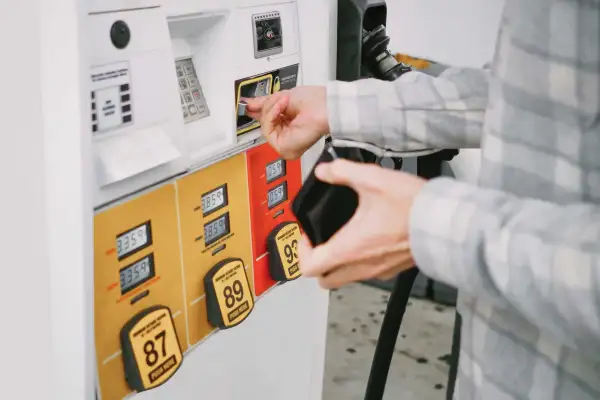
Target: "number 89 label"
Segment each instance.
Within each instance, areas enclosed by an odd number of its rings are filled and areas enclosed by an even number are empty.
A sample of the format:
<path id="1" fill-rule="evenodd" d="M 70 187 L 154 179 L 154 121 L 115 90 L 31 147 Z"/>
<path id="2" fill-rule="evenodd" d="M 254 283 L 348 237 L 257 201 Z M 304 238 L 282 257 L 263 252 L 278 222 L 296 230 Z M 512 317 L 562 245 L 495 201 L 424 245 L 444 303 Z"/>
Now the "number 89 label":
<path id="1" fill-rule="evenodd" d="M 219 312 L 218 322 L 214 315 L 211 322 L 222 329 L 234 326 L 242 322 L 249 314 L 252 310 L 254 305 L 254 300 L 249 281 L 242 260 L 238 259 L 228 259 L 213 268 L 209 274 L 210 282 L 212 286 L 211 290 L 207 290 L 208 300 L 210 302 L 210 292 L 214 293 L 214 298 L 216 301 Z"/>

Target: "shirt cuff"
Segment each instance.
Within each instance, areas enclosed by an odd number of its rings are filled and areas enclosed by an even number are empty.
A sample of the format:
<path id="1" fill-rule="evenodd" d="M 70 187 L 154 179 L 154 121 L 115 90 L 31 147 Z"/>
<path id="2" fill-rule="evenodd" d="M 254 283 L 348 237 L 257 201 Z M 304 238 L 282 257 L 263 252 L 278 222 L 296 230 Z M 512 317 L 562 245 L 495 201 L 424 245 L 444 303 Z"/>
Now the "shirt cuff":
<path id="1" fill-rule="evenodd" d="M 381 115 L 380 98 L 383 90 L 389 90 L 389 85 L 385 85 L 386 82 L 378 82 L 371 79 L 365 79 L 352 82 L 331 81 L 326 85 L 329 128 L 331 136 L 335 139 L 348 140 L 373 144 L 381 147 L 385 145 L 383 120 Z"/>
<path id="2" fill-rule="evenodd" d="M 478 187 L 449 178 L 442 177 L 431 180 L 426 183 L 414 201 L 410 214 L 409 227 L 409 239 L 414 260 L 424 274 L 433 279 L 457 288 L 474 278 L 471 268 L 472 261 L 469 256 L 471 250 L 476 251 L 476 238 L 470 228 L 477 209 L 473 201 Z"/>

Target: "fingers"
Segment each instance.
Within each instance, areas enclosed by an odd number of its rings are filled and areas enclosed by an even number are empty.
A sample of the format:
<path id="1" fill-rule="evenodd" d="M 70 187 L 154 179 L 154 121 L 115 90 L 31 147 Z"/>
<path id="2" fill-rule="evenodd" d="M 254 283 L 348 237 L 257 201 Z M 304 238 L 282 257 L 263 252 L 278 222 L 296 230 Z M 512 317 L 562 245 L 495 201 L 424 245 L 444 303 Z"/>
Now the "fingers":
<path id="1" fill-rule="evenodd" d="M 270 96 L 264 96 L 260 97 L 250 98 L 240 97 L 240 101 L 245 101 L 247 105 L 246 108 L 246 114 L 254 118 L 252 114 L 259 116 L 262 110 L 263 105 Z"/>
<path id="2" fill-rule="evenodd" d="M 320 286 L 325 289 L 333 289 L 338 288 L 352 282 L 355 282 L 367 279 L 367 277 L 373 274 L 373 268 L 371 265 L 364 264 L 360 265 L 343 266 L 326 275 L 320 276 L 318 280 Z"/>
<path id="3" fill-rule="evenodd" d="M 305 238 L 299 245 L 300 268 L 304 277 L 317 277 L 322 287 L 327 289 L 336 288 L 352 282 L 376 278 L 387 280 L 393 278 L 400 272 L 414 266 L 414 261 L 408 242 L 403 242 L 381 249 L 359 249 L 357 254 L 351 254 L 349 250 L 361 245 L 348 241 L 344 246 L 340 246 L 340 242 L 333 246 L 331 242 L 312 248 Z"/>
<path id="4" fill-rule="evenodd" d="M 266 104 L 271 100 L 273 96 L 266 95 L 268 96 L 264 96 L 252 98 L 239 98 L 246 102 L 246 115 L 256 120 L 260 120 L 262 114 L 264 110 Z"/>
<path id="5" fill-rule="evenodd" d="M 361 238 L 356 235 L 358 227 L 354 217 L 337 232 L 325 243 L 319 245 L 313 248 L 309 245 L 299 246 L 300 266 L 303 275 L 310 277 L 317 277 L 328 273 L 344 265 L 360 263 L 371 258 L 380 258 L 384 255 L 377 249 L 364 249 L 364 243 L 361 243 Z"/>
<path id="6" fill-rule="evenodd" d="M 332 289 L 340 287 L 350 283 L 373 279 L 388 280 L 395 278 L 400 273 L 414 267 L 414 263 L 410 257 L 405 255 L 398 255 L 386 261 L 378 263 L 369 263 L 369 262 L 345 265 L 319 277 L 318 279 L 320 286 L 326 289 Z"/>
<path id="7" fill-rule="evenodd" d="M 355 244 L 356 239 L 353 233 L 353 218 L 347 223 L 326 242 L 313 248 L 305 238 L 299 245 L 300 268 L 304 276 L 311 277 L 315 277 L 320 276 L 344 264 L 346 260 L 352 258 L 352 254 L 347 253 L 352 249 L 356 247 Z"/>
<path id="8" fill-rule="evenodd" d="M 263 115 L 282 97 L 285 97 L 285 91 L 274 93 L 276 94 L 252 98 L 240 97 L 240 100 L 246 101 L 246 115 L 256 120 L 260 120 Z"/>
<path id="9" fill-rule="evenodd" d="M 315 170 L 316 177 L 320 180 L 331 184 L 348 186 L 359 192 L 365 189 L 369 190 L 374 188 L 374 182 L 377 181 L 377 175 L 381 173 L 383 169 L 377 165 L 355 162 L 343 159 L 338 159 L 331 162 L 319 164 Z"/>
<path id="10" fill-rule="evenodd" d="M 289 103 L 289 97 L 284 95 L 278 96 L 274 95 L 264 103 L 260 118 L 261 130 L 266 139 L 269 140 L 269 136 L 276 131 L 279 126 L 280 117 Z"/>
<path id="11" fill-rule="evenodd" d="M 394 270 L 394 271 L 384 273 L 376 276 L 375 278 L 379 280 L 386 281 L 390 280 L 396 277 L 399 273 L 399 272 Z"/>

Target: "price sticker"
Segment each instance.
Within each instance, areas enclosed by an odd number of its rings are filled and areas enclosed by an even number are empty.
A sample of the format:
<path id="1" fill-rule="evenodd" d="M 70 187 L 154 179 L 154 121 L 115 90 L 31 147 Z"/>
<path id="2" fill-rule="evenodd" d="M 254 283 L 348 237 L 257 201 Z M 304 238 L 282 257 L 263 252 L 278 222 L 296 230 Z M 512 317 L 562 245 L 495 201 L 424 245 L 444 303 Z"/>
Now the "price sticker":
<path id="1" fill-rule="evenodd" d="M 140 392 L 155 388 L 163 384 L 175 374 L 182 362 L 182 353 L 169 307 L 155 306 L 142 311 L 136 315 L 123 326 L 121 333 L 122 356 L 125 369 L 126 380 L 131 389 Z"/>
<path id="2" fill-rule="evenodd" d="M 298 250 L 298 246 L 301 236 L 301 231 L 298 223 L 294 222 L 283 222 L 275 227 L 268 237 L 267 244 L 269 255 L 269 269 L 272 279 L 278 281 L 283 282 L 297 279 L 301 274 L 299 267 Z"/>
<path id="3" fill-rule="evenodd" d="M 220 262 L 211 269 L 205 277 L 204 281 L 207 303 L 207 312 L 209 321 L 212 325 L 221 329 L 225 329 L 233 327 L 244 321 L 253 309 L 254 305 L 254 300 L 247 274 L 242 259 L 229 258 Z"/>

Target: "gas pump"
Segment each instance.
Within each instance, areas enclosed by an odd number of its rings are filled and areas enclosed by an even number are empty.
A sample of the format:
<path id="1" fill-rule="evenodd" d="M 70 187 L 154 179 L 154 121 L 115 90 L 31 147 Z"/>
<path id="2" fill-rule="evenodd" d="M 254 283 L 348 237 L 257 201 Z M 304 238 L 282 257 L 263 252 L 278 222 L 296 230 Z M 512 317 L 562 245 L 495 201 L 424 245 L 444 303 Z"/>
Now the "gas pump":
<path id="1" fill-rule="evenodd" d="M 352 81 L 364 78 L 372 78 L 391 81 L 412 70 L 411 66 L 397 62 L 387 47 L 390 40 L 385 30 L 387 12 L 385 0 L 340 0 L 338 4 L 338 29 L 337 80 Z M 351 188 L 331 185 L 321 182 L 311 173 L 295 199 L 292 208 L 300 223 L 313 245 L 317 245 L 326 241 L 351 218 L 358 205 L 358 196 Z M 375 351 L 365 395 L 365 400 L 382 400 L 388 373 L 395 345 L 412 287 L 419 272 L 417 267 L 398 275 L 391 294 Z M 417 175 L 430 179 L 441 175 L 442 162 L 451 160 L 459 150 L 427 149 L 416 152 L 397 153 L 357 143 L 347 143 L 328 138 L 326 146 L 317 163 L 331 161 L 338 158 L 343 158 L 358 162 L 379 163 L 386 157 L 392 160 L 394 169 L 402 169 L 403 157 L 417 157 Z M 451 376 L 450 383 L 454 382 Z"/>
<path id="2" fill-rule="evenodd" d="M 315 158 L 311 153 L 292 163 L 279 158 L 259 134 L 260 123 L 245 116 L 240 98 L 266 95 L 302 84 L 325 84 L 331 77 L 330 5 L 329 1 L 226 0 L 218 2 L 203 0 L 85 0 L 74 7 L 73 26 L 81 26 L 82 54 L 76 45 L 69 49 L 82 65 L 69 82 L 79 79 L 85 94 L 80 116 L 86 123 L 80 134 L 89 146 L 91 157 L 80 157 L 79 169 L 90 171 L 89 191 L 79 207 L 93 213 L 93 220 L 81 239 L 89 245 L 90 263 L 79 267 L 91 272 L 85 288 L 94 296 L 86 352 L 93 355 L 93 395 L 76 398 L 104 400 L 140 399 L 252 398 L 302 400 L 320 398 L 324 365 L 328 296 L 314 281 L 299 279 L 297 262 L 286 260 L 300 230 L 289 208 Z M 52 316 L 64 321 L 60 310 L 53 310 Z M 75 398 L 57 393 L 52 398 Z"/>

